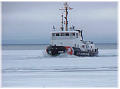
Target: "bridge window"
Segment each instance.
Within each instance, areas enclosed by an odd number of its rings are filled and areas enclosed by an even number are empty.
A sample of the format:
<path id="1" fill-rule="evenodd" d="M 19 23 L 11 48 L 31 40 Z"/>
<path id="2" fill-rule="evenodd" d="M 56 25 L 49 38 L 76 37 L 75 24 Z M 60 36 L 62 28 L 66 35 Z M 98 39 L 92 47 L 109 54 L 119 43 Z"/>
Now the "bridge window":
<path id="1" fill-rule="evenodd" d="M 61 32 L 61 36 L 64 36 L 66 34 L 62 33 Z"/>
<path id="2" fill-rule="evenodd" d="M 70 33 L 70 36 L 75 36 L 75 33 Z"/>
<path id="3" fill-rule="evenodd" d="M 59 36 L 59 33 L 56 33 L 56 36 Z"/>
<path id="4" fill-rule="evenodd" d="M 55 36 L 55 33 L 52 33 L 52 36 Z"/>
<path id="5" fill-rule="evenodd" d="M 72 36 L 75 36 L 75 33 L 72 33 Z"/>
<path id="6" fill-rule="evenodd" d="M 69 36 L 69 33 L 66 33 L 65 36 Z"/>

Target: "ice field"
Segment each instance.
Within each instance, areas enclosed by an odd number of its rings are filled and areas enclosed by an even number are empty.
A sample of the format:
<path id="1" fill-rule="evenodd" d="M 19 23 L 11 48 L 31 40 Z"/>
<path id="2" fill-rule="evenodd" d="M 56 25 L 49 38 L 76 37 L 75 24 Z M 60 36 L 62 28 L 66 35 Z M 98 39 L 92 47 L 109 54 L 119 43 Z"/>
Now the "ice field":
<path id="1" fill-rule="evenodd" d="M 56 57 L 52 57 L 46 54 L 44 50 L 3 50 L 2 53 L 2 87 L 117 87 L 118 76 L 117 72 L 117 62 L 118 58 L 117 49 L 100 49 L 99 51 L 99 55 L 95 57 L 80 57 L 68 55 L 61 55 Z"/>

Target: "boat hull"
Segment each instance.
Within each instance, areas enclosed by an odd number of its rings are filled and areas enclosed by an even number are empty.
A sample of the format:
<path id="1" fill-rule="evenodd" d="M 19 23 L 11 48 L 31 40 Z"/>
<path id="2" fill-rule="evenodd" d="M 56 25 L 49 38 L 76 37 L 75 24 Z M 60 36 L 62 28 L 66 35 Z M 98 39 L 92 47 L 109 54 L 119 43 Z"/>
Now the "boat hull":
<path id="1" fill-rule="evenodd" d="M 85 51 L 80 50 L 80 48 L 72 47 L 70 47 L 66 46 L 68 47 L 64 46 L 48 46 L 46 50 L 47 53 L 52 56 L 57 56 L 61 54 L 66 53 L 70 55 L 83 56 L 94 56 L 98 55 L 98 49 L 92 50 L 93 51 L 89 50 Z M 70 49 L 69 50 L 69 48 L 70 48 Z"/>
<path id="2" fill-rule="evenodd" d="M 61 54 L 66 52 L 66 48 L 63 46 L 48 46 L 46 50 L 47 53 L 52 56 L 57 56 Z"/>

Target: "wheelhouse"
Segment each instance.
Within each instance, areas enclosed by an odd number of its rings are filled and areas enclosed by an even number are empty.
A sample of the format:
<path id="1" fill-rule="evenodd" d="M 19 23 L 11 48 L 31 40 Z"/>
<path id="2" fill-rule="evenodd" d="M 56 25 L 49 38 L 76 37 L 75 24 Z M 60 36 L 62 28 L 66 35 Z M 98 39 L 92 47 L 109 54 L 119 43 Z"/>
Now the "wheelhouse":
<path id="1" fill-rule="evenodd" d="M 68 38 L 73 38 L 71 37 L 76 38 L 77 38 L 81 36 L 78 31 L 60 31 L 58 32 L 52 32 L 52 36 L 53 40 L 55 38 L 62 38 L 60 37 L 65 38 L 67 37 Z"/>

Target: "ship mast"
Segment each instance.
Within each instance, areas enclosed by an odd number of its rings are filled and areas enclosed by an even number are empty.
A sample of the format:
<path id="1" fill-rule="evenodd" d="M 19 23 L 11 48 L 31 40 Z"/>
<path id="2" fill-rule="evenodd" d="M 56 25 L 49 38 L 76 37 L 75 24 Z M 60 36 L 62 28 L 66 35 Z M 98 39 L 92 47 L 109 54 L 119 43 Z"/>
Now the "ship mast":
<path id="1" fill-rule="evenodd" d="M 70 10 L 74 8 L 70 8 L 67 3 L 66 1 L 64 4 L 64 9 L 58 9 L 60 10 L 64 10 L 65 12 L 65 30 L 68 31 L 68 17 L 67 19 L 68 14 L 68 10 Z"/>

